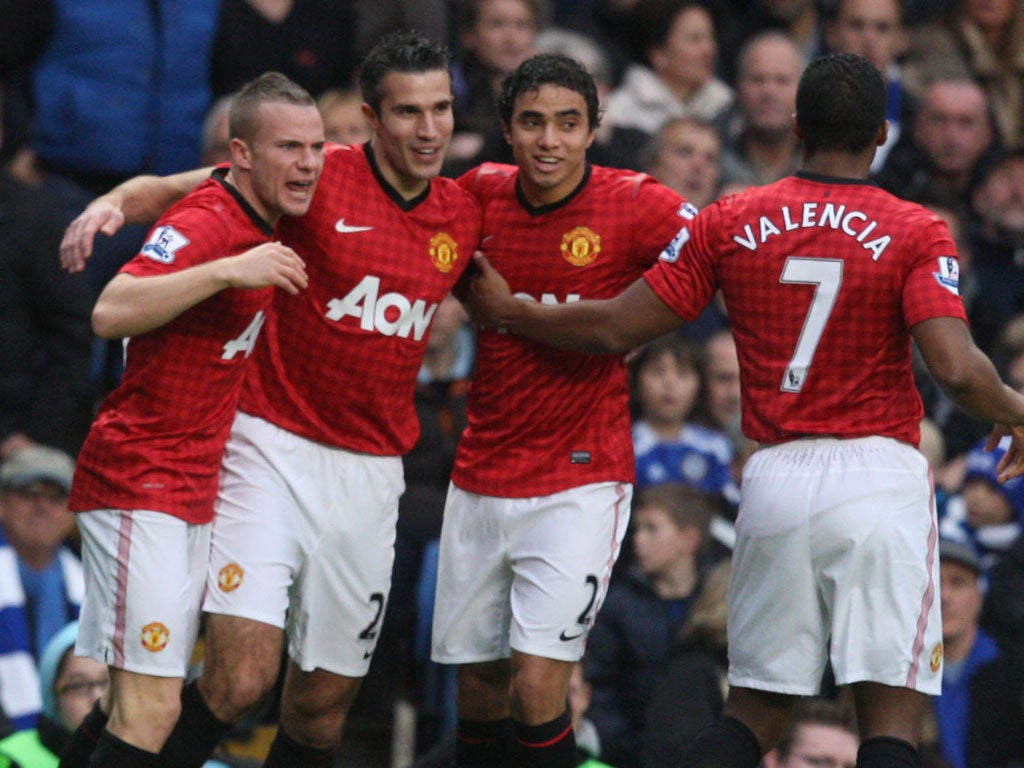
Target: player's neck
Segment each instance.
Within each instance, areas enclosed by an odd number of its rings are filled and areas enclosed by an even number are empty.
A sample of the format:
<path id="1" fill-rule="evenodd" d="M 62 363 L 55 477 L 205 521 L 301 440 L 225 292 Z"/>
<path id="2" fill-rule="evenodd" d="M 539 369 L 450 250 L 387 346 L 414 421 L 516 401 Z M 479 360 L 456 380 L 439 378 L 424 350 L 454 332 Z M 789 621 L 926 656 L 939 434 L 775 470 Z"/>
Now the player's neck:
<path id="1" fill-rule="evenodd" d="M 838 151 L 820 151 L 806 158 L 802 166 L 803 171 L 819 175 L 845 178 L 864 179 L 868 178 L 873 153 L 852 154 Z"/>
<path id="2" fill-rule="evenodd" d="M 263 220 L 273 227 L 281 216 L 279 211 L 273 211 L 261 201 L 254 188 L 250 174 L 244 171 L 240 171 L 232 166 L 225 176 L 224 181 L 235 188 L 241 196 Z"/>

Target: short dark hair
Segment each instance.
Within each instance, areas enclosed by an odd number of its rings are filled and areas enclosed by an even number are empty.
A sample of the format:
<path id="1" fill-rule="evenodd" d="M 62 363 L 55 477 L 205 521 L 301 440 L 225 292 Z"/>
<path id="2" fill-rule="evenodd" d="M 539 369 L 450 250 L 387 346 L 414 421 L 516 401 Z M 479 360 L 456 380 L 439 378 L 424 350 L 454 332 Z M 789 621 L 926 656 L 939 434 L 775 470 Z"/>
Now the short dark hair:
<path id="1" fill-rule="evenodd" d="M 596 129 L 600 123 L 600 108 L 596 85 L 593 77 L 580 62 L 566 55 L 553 53 L 543 53 L 531 57 L 518 66 L 504 81 L 498 101 L 499 114 L 502 124 L 511 125 L 516 99 L 524 93 L 536 91 L 543 85 L 560 86 L 579 94 L 584 98 L 587 106 L 587 114 L 590 130 Z"/>
<path id="2" fill-rule="evenodd" d="M 305 89 L 279 72 L 269 71 L 246 83 L 233 98 L 229 112 L 229 137 L 250 141 L 257 131 L 257 112 L 260 105 L 269 102 L 282 102 L 300 106 L 316 106 L 315 100 Z"/>
<path id="3" fill-rule="evenodd" d="M 413 31 L 395 31 L 384 36 L 365 57 L 359 70 L 358 79 L 363 99 L 374 111 L 379 112 L 384 97 L 383 81 L 387 74 L 394 72 L 405 73 L 418 73 L 434 71 L 443 71 L 451 77 L 451 53 L 446 46 L 420 33 Z"/>
<path id="4" fill-rule="evenodd" d="M 864 57 L 851 54 L 833 54 L 816 59 L 807 66 L 799 83 L 796 99 L 797 122 L 802 132 L 805 154 L 809 155 L 822 150 L 834 150 L 855 153 L 863 151 L 872 145 L 886 118 L 887 106 L 887 89 L 881 74 L 875 66 Z"/>

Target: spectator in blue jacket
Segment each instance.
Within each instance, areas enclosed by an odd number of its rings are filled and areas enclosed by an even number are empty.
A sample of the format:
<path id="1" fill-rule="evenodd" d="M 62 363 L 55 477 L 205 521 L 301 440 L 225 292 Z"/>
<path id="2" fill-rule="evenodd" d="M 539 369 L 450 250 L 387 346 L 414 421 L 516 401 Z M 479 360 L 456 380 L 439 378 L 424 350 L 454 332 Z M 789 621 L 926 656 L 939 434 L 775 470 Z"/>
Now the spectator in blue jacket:
<path id="1" fill-rule="evenodd" d="M 944 539 L 940 544 L 940 568 L 943 629 L 944 664 L 941 696 L 932 697 L 941 753 L 953 768 L 989 768 L 1020 765 L 1024 759 L 1024 657 L 1018 648 L 1008 643 L 1000 643 L 978 625 L 984 597 L 984 584 L 981 561 L 973 549 L 959 542 Z"/>

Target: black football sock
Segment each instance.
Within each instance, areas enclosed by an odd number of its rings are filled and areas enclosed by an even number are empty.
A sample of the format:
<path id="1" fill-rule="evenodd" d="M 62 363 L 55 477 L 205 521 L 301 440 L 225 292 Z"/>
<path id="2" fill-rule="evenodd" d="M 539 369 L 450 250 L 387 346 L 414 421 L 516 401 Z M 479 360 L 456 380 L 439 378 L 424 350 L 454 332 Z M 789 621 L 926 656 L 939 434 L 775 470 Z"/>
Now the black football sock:
<path id="1" fill-rule="evenodd" d="M 510 755 L 510 766 L 517 768 L 576 768 L 576 744 L 570 714 L 567 709 L 563 714 L 549 722 L 533 726 L 513 721 L 514 738 Z"/>
<path id="2" fill-rule="evenodd" d="M 512 719 L 507 718 L 497 721 L 482 721 L 459 719 L 456 728 L 456 738 L 454 754 L 454 765 L 458 768 L 504 768 L 511 739 L 512 727 Z"/>
<path id="3" fill-rule="evenodd" d="M 160 755 L 140 748 L 130 744 L 113 735 L 108 731 L 104 729 L 97 743 L 89 764 L 90 768 L 155 768 L 159 765 Z"/>
<path id="4" fill-rule="evenodd" d="M 165 768 L 200 768 L 209 757 L 222 739 L 234 725 L 220 720 L 212 713 L 194 681 L 182 688 L 181 699 L 181 713 L 177 722 L 160 753 Z"/>
<path id="5" fill-rule="evenodd" d="M 58 768 L 88 768 L 89 760 L 108 721 L 108 716 L 102 712 L 98 700 L 74 732 L 62 753 Z"/>
<path id="6" fill-rule="evenodd" d="M 262 768 L 332 768 L 338 749 L 337 745 L 326 749 L 322 749 L 304 745 L 294 740 L 280 726 Z"/>

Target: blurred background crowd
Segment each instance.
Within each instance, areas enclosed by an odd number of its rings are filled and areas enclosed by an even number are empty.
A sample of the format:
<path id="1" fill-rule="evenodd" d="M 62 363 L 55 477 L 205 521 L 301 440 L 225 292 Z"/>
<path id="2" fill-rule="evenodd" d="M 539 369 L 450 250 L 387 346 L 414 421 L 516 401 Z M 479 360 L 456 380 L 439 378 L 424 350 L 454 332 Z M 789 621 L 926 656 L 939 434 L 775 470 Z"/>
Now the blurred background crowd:
<path id="1" fill-rule="evenodd" d="M 98 402 L 118 382 L 120 349 L 92 336 L 89 316 L 98 291 L 143 241 L 145 227 L 130 227 L 101 240 L 85 274 L 63 274 L 56 254 L 65 225 L 95 196 L 137 173 L 169 173 L 227 160 L 227 105 L 238 86 L 267 69 L 280 70 L 317 96 L 330 140 L 358 144 L 369 137 L 353 72 L 382 32 L 411 27 L 448 43 L 453 51 L 456 128 L 444 173 L 455 176 L 482 161 L 512 161 L 496 116 L 496 94 L 503 77 L 534 52 L 558 51 L 582 60 L 600 84 L 603 118 L 589 156 L 593 163 L 645 171 L 701 207 L 726 194 L 793 173 L 802 151 L 791 127 L 797 83 L 805 63 L 822 52 L 852 52 L 869 57 L 888 81 L 890 133 L 871 170 L 878 186 L 930 208 L 948 222 L 958 246 L 960 287 L 977 344 L 994 358 L 1009 385 L 1024 392 L 1024 3 L 1014 0 L 143 0 L 0 0 L 0 277 L 0 707 L 8 741 L 27 731 L 59 733 L 67 698 L 95 699 L 105 684 L 103 671 L 87 670 L 73 680 L 63 658 L 83 588 L 73 520 L 65 508 L 74 460 Z M 573 689 L 582 756 L 620 768 L 671 767 L 693 733 L 720 712 L 725 682 L 724 595 L 743 462 L 754 448 L 740 433 L 739 372 L 726 307 L 718 301 L 695 322 L 630 358 L 638 481 L 632 527 Z M 930 764 L 955 767 L 1024 765 L 1024 479 L 1001 485 L 994 479 L 999 453 L 981 450 L 988 427 L 955 410 L 921 365 L 918 386 L 925 404 L 921 448 L 932 464 L 940 519 L 946 680 L 925 729 Z M 435 316 L 417 399 L 424 434 L 406 461 L 407 489 L 401 505 L 393 590 L 382 641 L 352 719 L 346 759 L 376 766 L 433 765 L 454 722 L 453 672 L 428 661 L 430 610 L 442 511 L 473 363 L 473 332 L 458 302 L 451 300 Z M 844 692 L 825 679 L 820 700 L 810 702 L 766 765 L 853 766 L 857 745 Z M 258 759 L 275 712 L 273 700 L 225 748 Z"/>

